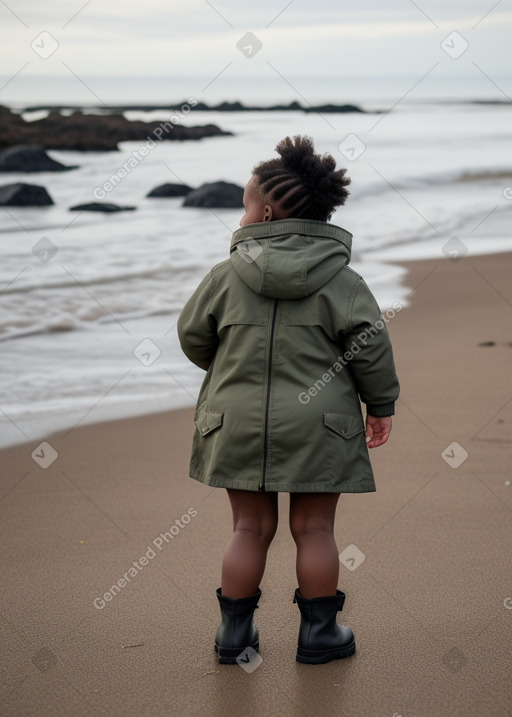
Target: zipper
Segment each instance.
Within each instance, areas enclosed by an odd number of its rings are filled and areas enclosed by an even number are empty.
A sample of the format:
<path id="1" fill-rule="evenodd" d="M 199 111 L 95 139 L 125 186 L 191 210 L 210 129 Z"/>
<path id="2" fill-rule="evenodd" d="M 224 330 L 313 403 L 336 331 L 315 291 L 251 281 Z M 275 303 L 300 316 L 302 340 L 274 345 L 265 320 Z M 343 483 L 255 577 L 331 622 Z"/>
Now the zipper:
<path id="1" fill-rule="evenodd" d="M 265 479 L 266 475 L 268 458 L 269 426 L 270 395 L 271 391 L 272 361 L 273 357 L 274 331 L 278 306 L 278 300 L 274 298 L 274 303 L 270 334 L 267 380 L 267 388 L 265 414 L 264 429 L 264 452 L 263 459 L 262 478 L 259 485 L 259 492 L 265 492 Z"/>

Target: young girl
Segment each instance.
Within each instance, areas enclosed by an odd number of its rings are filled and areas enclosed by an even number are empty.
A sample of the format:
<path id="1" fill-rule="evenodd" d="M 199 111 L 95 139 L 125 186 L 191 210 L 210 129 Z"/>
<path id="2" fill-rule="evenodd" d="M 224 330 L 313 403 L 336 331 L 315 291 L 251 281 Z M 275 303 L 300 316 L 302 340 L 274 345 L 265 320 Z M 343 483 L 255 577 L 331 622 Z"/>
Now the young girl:
<path id="1" fill-rule="evenodd" d="M 207 485 L 226 488 L 233 513 L 233 533 L 223 558 L 221 587 L 217 589 L 222 620 L 216 635 L 215 648 L 220 663 L 233 663 L 250 648 L 259 649 L 259 634 L 252 617 L 262 592 L 259 587 L 265 568 L 267 552 L 276 531 L 278 519 L 278 492 L 290 493 L 290 529 L 297 548 L 296 568 L 298 584 L 293 602 L 297 602 L 301 615 L 296 660 L 313 664 L 346 657 L 356 652 L 352 629 L 336 624 L 336 612 L 341 610 L 346 595 L 337 589 L 339 573 L 338 550 L 333 533 L 338 494 L 376 491 L 368 450 L 387 442 L 399 388 L 389 336 L 376 301 L 363 279 L 349 267 L 352 234 L 328 222 L 335 207 L 343 205 L 348 195 L 346 169 L 337 170 L 333 156 L 316 154 L 310 137 L 286 137 L 276 147 L 279 157 L 257 164 L 244 191 L 245 213 L 232 237 L 229 258 L 212 268 L 184 307 L 178 322 L 179 341 L 186 356 L 206 373 L 197 402 L 189 476 Z M 361 412 L 361 402 L 366 404 L 366 422 Z"/>

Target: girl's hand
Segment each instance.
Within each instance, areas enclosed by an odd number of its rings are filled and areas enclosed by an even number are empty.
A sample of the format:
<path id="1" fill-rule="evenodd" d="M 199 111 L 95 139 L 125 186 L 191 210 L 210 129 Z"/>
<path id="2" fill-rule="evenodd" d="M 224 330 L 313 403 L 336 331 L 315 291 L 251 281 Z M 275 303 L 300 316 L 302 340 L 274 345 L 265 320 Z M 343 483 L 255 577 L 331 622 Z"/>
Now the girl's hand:
<path id="1" fill-rule="evenodd" d="M 372 448 L 380 446 L 387 442 L 392 428 L 392 420 L 391 416 L 385 417 L 375 417 L 367 414 L 366 419 L 366 439 L 368 448 Z"/>

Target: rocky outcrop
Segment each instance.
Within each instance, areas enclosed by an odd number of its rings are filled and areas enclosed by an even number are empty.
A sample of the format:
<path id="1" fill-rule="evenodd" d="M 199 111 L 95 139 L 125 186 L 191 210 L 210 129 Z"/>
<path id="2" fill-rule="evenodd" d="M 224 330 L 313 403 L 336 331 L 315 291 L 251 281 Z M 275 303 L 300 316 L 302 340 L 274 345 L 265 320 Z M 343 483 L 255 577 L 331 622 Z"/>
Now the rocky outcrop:
<path id="1" fill-rule="evenodd" d="M 54 203 L 47 191 L 43 186 L 20 183 L 16 183 L 0 186 L 0 206 L 46 206 L 53 205 Z"/>
<path id="2" fill-rule="evenodd" d="M 326 105 L 312 106 L 304 107 L 303 111 L 307 113 L 315 112 L 320 114 L 331 113 L 362 113 L 365 111 L 357 106 L 348 104 L 346 105 L 324 104 Z"/>
<path id="3" fill-rule="evenodd" d="M 93 202 L 79 205 L 75 205 L 69 208 L 69 211 L 91 211 L 109 213 L 128 210 L 134 210 L 137 208 L 134 206 L 121 206 L 111 203 L 107 203 Z"/>
<path id="4" fill-rule="evenodd" d="M 78 165 L 68 166 L 64 165 L 57 161 L 50 158 L 43 147 L 39 145 L 16 145 L 0 152 L 0 172 L 44 172 L 42 171 L 56 172 L 65 171 L 78 168 Z"/>
<path id="5" fill-rule="evenodd" d="M 186 197 L 183 204 L 184 207 L 224 208 L 242 208 L 244 188 L 238 185 L 222 181 L 204 184 L 197 189 L 191 191 Z"/>
<path id="6" fill-rule="evenodd" d="M 213 136 L 232 135 L 213 124 L 186 127 L 180 124 L 157 122 L 129 121 L 121 114 L 87 114 L 77 111 L 68 116 L 64 116 L 58 111 L 53 111 L 45 118 L 28 122 L 5 107 L 0 107 L 0 149 L 22 144 L 38 144 L 47 149 L 62 149 L 84 151 L 118 151 L 118 142 L 131 141 L 154 143 L 166 140 L 174 141 L 195 140 Z"/>
<path id="7" fill-rule="evenodd" d="M 239 101 L 229 102 L 225 101 L 215 105 L 209 105 L 200 101 L 194 105 L 194 111 L 236 112 L 247 111 L 253 112 L 258 111 L 266 112 L 271 111 L 293 111 L 316 112 L 336 112 L 340 113 L 353 112 L 366 112 L 357 105 L 347 104 L 311 105 L 302 106 L 298 101 L 293 101 L 287 104 L 281 104 L 265 106 L 259 106 L 245 105 Z M 172 112 L 173 108 L 169 106 L 155 105 L 118 105 L 113 107 L 117 112 L 136 111 L 150 112 L 157 110 L 164 110 Z M 35 111 L 49 109 L 48 105 L 44 106 L 34 106 L 26 107 L 24 111 Z M 70 105 L 55 105 L 50 108 L 53 110 L 69 109 Z M 176 103 L 175 106 L 186 105 L 187 102 Z M 74 109 L 81 109 L 79 106 Z"/>
<path id="8" fill-rule="evenodd" d="M 175 183 L 166 183 L 156 187 L 147 194 L 146 197 L 151 198 L 156 198 L 179 197 L 186 196 L 194 189 L 188 185 Z"/>

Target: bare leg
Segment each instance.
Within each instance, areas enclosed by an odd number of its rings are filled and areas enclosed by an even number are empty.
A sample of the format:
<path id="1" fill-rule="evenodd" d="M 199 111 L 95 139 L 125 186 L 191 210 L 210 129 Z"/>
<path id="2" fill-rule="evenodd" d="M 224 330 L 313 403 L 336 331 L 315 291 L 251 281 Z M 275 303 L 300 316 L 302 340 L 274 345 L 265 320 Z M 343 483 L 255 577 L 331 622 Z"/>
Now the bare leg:
<path id="1" fill-rule="evenodd" d="M 262 493 L 233 489 L 227 489 L 233 513 L 233 532 L 225 552 L 222 564 L 222 594 L 235 599 L 254 595 L 259 587 L 265 568 L 267 552 L 277 529 L 278 519 L 278 493 Z"/>
<path id="2" fill-rule="evenodd" d="M 339 560 L 338 549 L 333 535 L 336 509 L 340 493 L 290 493 L 290 529 L 297 548 L 296 568 L 300 594 L 304 598 L 309 599 L 322 596 L 335 595 L 337 590 L 339 574 Z"/>

